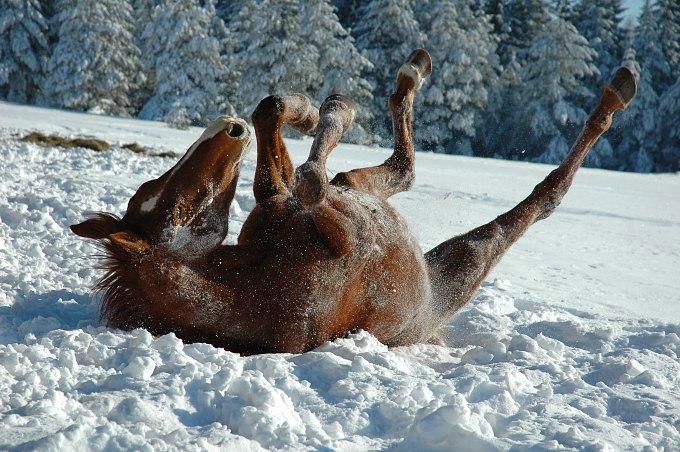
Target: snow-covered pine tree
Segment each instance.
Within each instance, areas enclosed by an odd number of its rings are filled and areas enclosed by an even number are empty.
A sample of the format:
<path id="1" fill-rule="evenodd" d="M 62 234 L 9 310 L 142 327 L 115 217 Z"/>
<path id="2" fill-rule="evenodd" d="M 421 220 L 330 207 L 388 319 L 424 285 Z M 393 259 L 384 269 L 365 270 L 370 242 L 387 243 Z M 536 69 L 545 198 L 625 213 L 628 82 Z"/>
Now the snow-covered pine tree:
<path id="1" fill-rule="evenodd" d="M 621 116 L 621 128 L 620 141 L 616 147 L 617 156 L 620 162 L 620 169 L 629 171 L 644 172 L 656 171 L 663 167 L 662 160 L 661 139 L 662 129 L 661 122 L 662 118 L 659 112 L 660 97 L 667 88 L 671 75 L 671 67 L 665 56 L 661 41 L 661 28 L 659 24 L 659 9 L 654 7 L 650 0 L 645 0 L 632 43 L 632 47 L 626 52 L 626 62 L 638 75 L 638 91 L 635 101 Z"/>
<path id="2" fill-rule="evenodd" d="M 516 124 L 516 112 L 524 106 L 524 100 L 519 97 L 524 85 L 521 68 L 526 64 L 529 47 L 536 36 L 543 28 L 548 17 L 543 0 L 491 0 L 486 9 L 493 15 L 493 24 L 499 40 L 496 53 L 499 57 L 502 68 L 498 84 L 490 90 L 491 101 L 481 125 L 481 132 L 475 145 L 478 155 L 515 158 L 518 150 L 512 148 L 510 144 L 513 140 L 508 140 L 508 133 L 518 134 L 523 129 L 522 124 Z M 515 142 L 523 141 L 516 137 Z"/>
<path id="3" fill-rule="evenodd" d="M 652 86 L 650 75 L 646 69 L 642 69 L 638 79 L 637 95 L 634 103 L 622 114 L 620 119 L 621 125 L 626 131 L 617 149 L 617 157 L 620 163 L 620 170 L 648 173 L 655 170 L 660 141 L 660 120 L 658 112 L 659 100 Z"/>
<path id="4" fill-rule="evenodd" d="M 520 97 L 523 103 L 514 114 L 520 122 L 505 131 L 516 149 L 525 150 L 527 159 L 547 163 L 559 163 L 567 153 L 580 125 L 586 117 L 586 112 L 574 103 L 573 99 L 588 96 L 587 88 L 583 86 L 583 79 L 596 73 L 597 69 L 593 63 L 595 53 L 573 25 L 557 17 L 549 21 L 543 30 L 535 38 L 527 54 L 527 62 L 522 71 L 523 86 Z M 523 139 L 527 124 L 531 128 L 528 140 Z"/>
<path id="5" fill-rule="evenodd" d="M 358 9 L 363 0 L 332 0 L 332 5 L 335 9 L 338 19 L 345 29 L 350 29 L 352 26 L 355 20 Z"/>
<path id="6" fill-rule="evenodd" d="M 137 25 L 136 32 L 140 38 L 147 24 L 151 22 L 154 10 L 155 7 L 164 3 L 164 0 L 132 0 L 132 5 Z"/>
<path id="7" fill-rule="evenodd" d="M 499 44 L 497 47 L 497 53 L 500 48 L 500 43 L 506 43 L 510 32 L 510 26 L 506 21 L 506 15 L 505 10 L 508 0 L 489 0 L 486 2 L 485 11 L 490 18 L 490 22 L 493 27 L 493 34 L 497 37 Z M 509 62 L 501 60 L 500 63 L 504 66 Z"/>
<path id="8" fill-rule="evenodd" d="M 314 98 L 313 86 L 321 78 L 318 72 L 319 50 L 303 36 L 301 20 L 304 16 L 303 6 L 300 1 L 277 0 L 247 0 L 242 5 L 237 16 L 232 22 L 232 36 L 235 46 L 234 62 L 238 71 L 245 75 L 247 80 L 243 83 L 238 92 L 238 111 L 250 114 L 262 98 L 272 94 L 283 94 L 302 93 Z"/>
<path id="9" fill-rule="evenodd" d="M 485 12 L 490 18 L 493 29 L 492 35 L 497 39 L 496 54 L 498 58 L 500 72 L 495 84 L 489 86 L 489 102 L 477 127 L 478 131 L 474 145 L 475 154 L 487 157 L 498 157 L 503 158 L 509 155 L 505 138 L 506 133 L 504 125 L 515 118 L 513 113 L 521 103 L 518 97 L 521 85 L 520 68 L 516 55 L 517 49 L 508 45 L 511 28 L 507 21 L 508 17 L 505 10 L 511 0 L 489 0 L 485 5 Z"/>
<path id="10" fill-rule="evenodd" d="M 656 21 L 658 29 L 660 46 L 663 52 L 666 61 L 669 66 L 670 73 L 668 77 L 659 81 L 659 86 L 657 88 L 657 93 L 664 91 L 674 83 L 680 75 L 680 1 L 676 0 L 657 0 L 656 6 L 657 12 L 657 20 Z"/>
<path id="11" fill-rule="evenodd" d="M 237 15 L 239 11 L 239 8 L 234 0 L 215 0 L 215 10 L 218 17 L 221 18 L 225 25 L 228 27 L 231 22 Z"/>
<path id="12" fill-rule="evenodd" d="M 140 52 L 134 42 L 133 34 L 134 28 L 130 5 L 127 1 L 105 0 L 84 0 L 76 2 L 63 2 L 70 7 L 58 11 L 57 20 L 59 26 L 58 41 L 47 64 L 47 76 L 42 86 L 47 102 L 55 107 L 90 111 L 103 114 L 128 115 L 135 113 L 134 93 L 142 76 L 141 69 Z"/>
<path id="13" fill-rule="evenodd" d="M 440 0 L 429 34 L 428 47 L 437 66 L 436 75 L 423 88 L 419 103 L 418 132 L 417 138 L 425 148 L 447 153 L 472 154 L 471 140 L 475 135 L 477 121 L 487 105 L 489 93 L 489 86 L 495 86 L 498 77 L 499 63 L 495 52 L 497 43 L 493 34 L 489 16 L 483 13 L 477 15 L 471 10 L 469 0 Z"/>
<path id="14" fill-rule="evenodd" d="M 574 10 L 574 6 L 571 0 L 549 0 L 547 6 L 546 10 L 550 13 L 559 17 L 570 23 L 574 24 L 576 14 Z"/>
<path id="15" fill-rule="evenodd" d="M 657 95 L 661 95 L 666 88 L 672 84 L 671 66 L 665 55 L 661 37 L 661 29 L 659 25 L 659 9 L 654 7 L 650 0 L 645 0 L 643 6 L 635 36 L 633 40 L 633 46 L 635 53 L 635 59 L 643 70 L 639 73 L 642 75 L 646 70 L 649 74 L 649 79 L 651 84 Z"/>
<path id="16" fill-rule="evenodd" d="M 349 132 L 346 139 L 351 142 L 360 143 L 365 143 L 372 140 L 367 134 L 366 129 L 370 129 L 370 123 L 373 118 L 373 113 L 370 109 L 372 98 L 370 85 L 363 77 L 363 72 L 372 69 L 371 63 L 356 50 L 353 39 L 340 23 L 329 0 L 307 0 L 302 11 L 304 15 L 302 21 L 301 38 L 316 47 L 319 57 L 315 72 L 318 78 L 310 88 L 318 105 L 330 94 L 338 93 L 346 95 L 355 102 L 357 114 L 354 127 Z"/>
<path id="17" fill-rule="evenodd" d="M 155 83 L 153 95 L 145 105 L 139 115 L 141 118 L 163 120 L 177 127 L 186 127 L 192 124 L 201 125 L 220 113 L 233 113 L 233 108 L 228 101 L 228 96 L 235 91 L 238 76 L 225 64 L 220 52 L 223 43 L 218 39 L 210 35 L 214 18 L 211 0 L 206 1 L 208 8 L 199 5 L 192 0 L 178 0 L 164 2 L 153 10 L 152 21 L 145 29 L 147 66 L 155 72 Z"/>
<path id="18" fill-rule="evenodd" d="M 651 172 L 655 170 L 660 141 L 659 99 L 653 88 L 651 80 L 651 73 L 648 67 L 642 66 L 636 58 L 636 52 L 633 48 L 626 50 L 624 65 L 630 69 L 636 74 L 637 82 L 637 92 L 635 100 L 619 117 L 621 132 L 620 141 L 616 147 L 616 155 L 619 165 L 617 169 L 638 172 Z"/>
<path id="19" fill-rule="evenodd" d="M 621 23 L 623 10 L 621 0 L 581 0 L 576 7 L 576 15 L 575 24 L 580 33 L 587 39 L 591 46 L 597 53 L 595 63 L 600 73 L 599 79 L 591 80 L 588 86 L 593 90 L 599 90 L 602 84 L 608 81 L 620 65 L 623 56 Z"/>
<path id="20" fill-rule="evenodd" d="M 385 138 L 391 135 L 391 129 L 387 106 L 388 97 L 394 88 L 395 73 L 409 54 L 416 48 L 423 46 L 424 36 L 419 29 L 419 23 L 415 20 L 410 0 L 373 0 L 363 5 L 358 12 L 358 19 L 352 32 L 356 40 L 356 47 L 374 66 L 367 72 L 365 77 L 373 87 L 373 100 L 371 108 L 376 118 L 374 132 Z"/>
<path id="21" fill-rule="evenodd" d="M 661 100 L 660 107 L 660 112 L 661 122 L 660 126 L 661 132 L 661 160 L 658 171 L 675 172 L 680 171 L 680 76 L 675 82 L 664 94 Z"/>
<path id="22" fill-rule="evenodd" d="M 534 39 L 543 29 L 548 20 L 548 17 L 543 0 L 508 0 L 505 4 L 503 10 L 504 17 L 503 22 L 508 26 L 508 32 L 506 38 L 499 43 L 499 54 L 504 65 L 509 61 L 516 58 L 520 65 L 523 66 L 526 59 L 528 50 Z"/>
<path id="23" fill-rule="evenodd" d="M 162 3 L 164 0 L 133 0 L 132 2 L 135 21 L 135 42 L 141 51 L 141 60 L 145 76 L 137 91 L 137 97 L 136 104 L 140 106 L 144 106 L 152 96 L 154 87 L 156 82 L 152 48 L 153 44 L 157 39 L 156 37 L 144 34 L 146 27 L 151 25 L 154 8 Z"/>
<path id="24" fill-rule="evenodd" d="M 0 98 L 19 103 L 34 103 L 38 97 L 39 89 L 44 72 L 44 67 L 49 51 L 48 40 L 46 34 L 48 30 L 47 23 L 38 0 L 0 0 Z"/>
<path id="25" fill-rule="evenodd" d="M 597 53 L 594 63 L 598 68 L 598 73 L 584 79 L 583 82 L 592 93 L 599 94 L 604 86 L 611 78 L 620 65 L 623 57 L 623 35 L 625 31 L 621 26 L 623 9 L 621 5 L 621 0 L 581 0 L 575 7 L 572 17 L 572 22 L 583 36 L 587 39 L 590 45 Z M 609 138 L 612 138 L 612 134 L 608 134 L 599 140 L 586 158 L 585 165 L 594 166 L 614 167 L 618 164 L 612 159 L 613 151 Z M 594 100 L 591 96 L 581 99 L 573 99 L 587 112 L 593 105 Z"/>

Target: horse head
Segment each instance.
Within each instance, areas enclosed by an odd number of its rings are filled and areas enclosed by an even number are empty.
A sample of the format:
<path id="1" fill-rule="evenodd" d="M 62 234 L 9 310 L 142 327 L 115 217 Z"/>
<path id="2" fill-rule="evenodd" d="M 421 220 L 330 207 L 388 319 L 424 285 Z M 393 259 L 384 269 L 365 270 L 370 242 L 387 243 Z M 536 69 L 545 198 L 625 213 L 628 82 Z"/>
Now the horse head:
<path id="1" fill-rule="evenodd" d="M 220 245 L 228 231 L 229 207 L 233 199 L 243 157 L 251 143 L 251 132 L 245 121 L 227 116 L 221 116 L 212 122 L 199 138 L 173 167 L 161 176 L 142 184 L 128 202 L 127 211 L 121 220 L 111 215 L 97 215 L 79 224 L 71 226 L 73 232 L 86 238 L 99 239 L 107 238 L 120 247 L 138 253 L 159 247 L 185 258 L 199 257 Z"/>

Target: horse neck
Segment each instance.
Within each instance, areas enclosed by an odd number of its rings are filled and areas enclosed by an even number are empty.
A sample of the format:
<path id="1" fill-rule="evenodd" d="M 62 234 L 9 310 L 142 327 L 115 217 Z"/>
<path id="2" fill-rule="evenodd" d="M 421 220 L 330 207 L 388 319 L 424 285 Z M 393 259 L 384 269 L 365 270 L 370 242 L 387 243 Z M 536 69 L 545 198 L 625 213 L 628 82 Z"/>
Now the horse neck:
<path id="1" fill-rule="evenodd" d="M 108 242 L 103 244 L 106 259 L 104 267 L 106 273 L 98 285 L 103 294 L 101 317 L 109 326 L 126 329 L 143 327 L 155 334 L 162 334 L 171 330 L 186 338 L 201 340 L 196 334 L 209 334 L 229 312 L 236 293 L 234 272 L 229 271 L 229 265 L 236 265 L 240 254 L 255 255 L 251 249 L 241 253 L 230 250 L 220 252 L 216 250 L 195 260 L 187 260 L 174 255 L 163 247 L 157 247 L 142 256 L 124 251 Z"/>

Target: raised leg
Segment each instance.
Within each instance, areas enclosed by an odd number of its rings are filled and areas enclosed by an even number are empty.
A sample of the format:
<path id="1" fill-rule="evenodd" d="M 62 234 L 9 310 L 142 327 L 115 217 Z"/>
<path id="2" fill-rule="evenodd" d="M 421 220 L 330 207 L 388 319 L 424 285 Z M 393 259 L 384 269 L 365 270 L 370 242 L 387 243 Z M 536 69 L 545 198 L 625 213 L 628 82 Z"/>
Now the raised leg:
<path id="1" fill-rule="evenodd" d="M 397 78 L 396 88 L 389 100 L 389 107 L 392 119 L 394 142 L 394 152 L 385 162 L 377 166 L 357 169 L 337 174 L 330 184 L 350 187 L 374 194 L 384 199 L 410 188 L 415 178 L 415 149 L 413 143 L 412 112 L 415 95 L 431 72 L 432 63 L 428 52 L 422 49 L 416 49 L 407 59 L 400 69 Z"/>
<path id="2" fill-rule="evenodd" d="M 433 298 L 435 314 L 444 321 L 469 301 L 485 278 L 502 256 L 526 231 L 532 224 L 549 216 L 560 203 L 572 183 L 574 176 L 590 149 L 604 132 L 609 129 L 615 111 L 625 109 L 634 96 L 636 91 L 634 75 L 628 70 L 622 67 L 614 76 L 611 85 L 606 86 L 598 104 L 587 120 L 576 142 L 563 162 L 535 187 L 531 194 L 511 210 L 501 215 L 491 222 L 441 244 L 425 254 L 433 286 Z"/>
<path id="3" fill-rule="evenodd" d="M 304 208 L 309 212 L 322 239 L 328 248 L 337 256 L 342 256 L 350 252 L 356 244 L 356 228 L 347 218 L 343 210 L 343 204 L 328 193 L 328 180 L 326 170 L 326 161 L 329 154 L 337 145 L 342 135 L 351 127 L 355 114 L 353 103 L 347 97 L 335 94 L 328 97 L 323 103 L 319 110 L 320 117 L 315 138 L 307 161 L 296 170 L 296 182 L 294 191 L 296 196 Z"/>
<path id="4" fill-rule="evenodd" d="M 326 169 L 326 163 L 328 155 L 337 145 L 342 135 L 350 128 L 355 116 L 354 103 L 344 95 L 334 94 L 325 99 L 319 110 L 320 117 L 315 138 L 307 161 L 296 170 L 296 178 L 295 193 L 303 205 L 308 208 L 318 205 L 326 196 L 328 184 Z"/>
<path id="5" fill-rule="evenodd" d="M 260 203 L 278 194 L 290 194 L 294 183 L 294 169 L 281 134 L 281 127 L 286 124 L 304 133 L 310 133 L 315 130 L 319 117 L 317 109 L 312 106 L 308 98 L 300 93 L 288 96 L 274 95 L 262 100 L 256 108 L 252 116 L 257 142 L 257 163 L 253 187 L 256 203 Z"/>

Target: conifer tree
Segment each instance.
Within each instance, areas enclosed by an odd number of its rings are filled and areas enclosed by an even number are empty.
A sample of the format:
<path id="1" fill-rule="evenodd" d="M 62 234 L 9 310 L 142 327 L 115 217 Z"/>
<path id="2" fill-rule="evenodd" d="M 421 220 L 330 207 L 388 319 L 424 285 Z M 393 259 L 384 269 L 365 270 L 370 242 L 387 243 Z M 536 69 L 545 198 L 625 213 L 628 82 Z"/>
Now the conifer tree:
<path id="1" fill-rule="evenodd" d="M 623 10 L 620 0 L 582 0 L 577 4 L 575 24 L 580 33 L 587 39 L 591 46 L 597 53 L 595 63 L 599 71 L 599 80 L 590 80 L 589 87 L 594 90 L 609 80 L 622 61 L 623 51 L 621 44 L 621 17 Z"/>
<path id="2" fill-rule="evenodd" d="M 64 2 L 65 9 L 60 9 L 55 21 L 59 27 L 57 43 L 47 64 L 48 75 L 43 83 L 43 90 L 48 102 L 55 107 L 83 110 L 104 114 L 129 115 L 135 113 L 134 94 L 142 77 L 140 56 L 140 52 L 134 42 L 133 34 L 134 28 L 130 4 L 126 1 L 104 0 L 82 0 L 77 2 Z"/>
<path id="3" fill-rule="evenodd" d="M 316 73 L 318 78 L 311 87 L 316 101 L 319 105 L 329 94 L 339 93 L 346 95 L 354 101 L 357 113 L 354 126 L 347 136 L 348 141 L 362 143 L 372 140 L 367 136 L 365 128 L 369 128 L 373 115 L 370 106 L 372 99 L 371 86 L 363 77 L 363 72 L 372 69 L 371 63 L 357 51 L 354 45 L 354 40 L 342 26 L 331 5 L 328 0 L 307 0 L 303 9 L 304 15 L 302 22 L 302 39 L 315 46 L 319 53 L 319 59 L 316 65 Z"/>
<path id="4" fill-rule="evenodd" d="M 522 132 L 525 127 L 519 124 L 505 131 L 512 135 L 515 148 L 526 150 L 528 159 L 546 163 L 559 163 L 567 153 L 580 125 L 586 117 L 586 113 L 572 99 L 588 96 L 587 88 L 583 86 L 583 79 L 594 74 L 597 70 L 593 63 L 595 52 L 589 48 L 587 42 L 572 25 L 560 18 L 554 18 L 546 26 L 544 30 L 537 35 L 529 50 L 526 66 L 522 70 L 522 79 L 524 83 L 521 92 L 522 105 L 515 116 L 530 127 L 530 139 L 525 141 Z"/>
<path id="5" fill-rule="evenodd" d="M 675 83 L 666 91 L 661 100 L 660 107 L 660 113 L 661 121 L 660 125 L 661 141 L 661 161 L 657 168 L 661 171 L 666 171 L 675 172 L 680 171 L 680 76 Z"/>
<path id="6" fill-rule="evenodd" d="M 356 39 L 356 47 L 374 66 L 366 72 L 366 78 L 372 87 L 374 99 L 371 108 L 376 116 L 374 132 L 384 137 L 388 137 L 391 131 L 389 117 L 386 113 L 381 117 L 386 110 L 388 97 L 394 87 L 394 80 L 395 74 L 405 59 L 415 48 L 422 47 L 424 42 L 424 36 L 419 29 L 419 25 L 415 18 L 410 0 L 374 0 L 363 5 L 358 14 L 359 18 L 352 31 Z"/>
<path id="7" fill-rule="evenodd" d="M 505 15 L 504 22 L 508 28 L 508 33 L 506 39 L 500 43 L 499 50 L 501 57 L 501 61 L 505 63 L 517 58 L 518 63 L 523 66 L 527 56 L 528 50 L 534 39 L 543 29 L 548 20 L 548 16 L 544 4 L 542 0 L 509 0 L 505 5 L 503 11 Z"/>
<path id="8" fill-rule="evenodd" d="M 633 46 L 636 60 L 642 69 L 641 74 L 647 70 L 651 85 L 658 97 L 671 84 L 672 74 L 671 66 L 664 53 L 661 35 L 661 27 L 659 27 L 659 10 L 653 6 L 650 0 L 645 0 L 640 17 L 633 42 Z"/>
<path id="9" fill-rule="evenodd" d="M 674 83 L 680 75 L 680 2 L 677 0 L 657 0 L 656 8 L 657 24 L 659 35 L 659 41 L 665 60 L 669 67 L 669 75 L 658 82 L 661 84 L 657 88 L 657 93 L 664 91 Z"/>
<path id="10" fill-rule="evenodd" d="M 471 140 L 475 135 L 478 120 L 481 114 L 486 108 L 489 96 L 489 86 L 495 85 L 497 79 L 498 61 L 496 54 L 496 41 L 492 34 L 492 28 L 489 15 L 475 15 L 467 2 L 451 0 L 442 0 L 438 6 L 429 36 L 428 43 L 433 59 L 437 63 L 436 75 L 423 88 L 423 92 L 420 96 L 422 107 L 418 122 L 423 123 L 419 128 L 418 140 L 427 148 L 442 152 L 472 154 Z"/>
<path id="11" fill-rule="evenodd" d="M 320 78 L 317 65 L 320 58 L 319 49 L 304 38 L 301 20 L 304 16 L 304 9 L 300 1 L 276 0 L 247 0 L 242 4 L 237 17 L 233 20 L 231 29 L 235 46 L 234 63 L 237 70 L 247 76 L 247 83 L 243 83 L 238 92 L 238 111 L 251 113 L 262 98 L 272 94 L 282 94 L 303 93 L 314 99 L 313 87 Z"/>
<path id="12" fill-rule="evenodd" d="M 589 44 L 597 53 L 594 62 L 599 71 L 583 80 L 591 93 L 599 94 L 605 84 L 609 82 L 612 76 L 621 64 L 623 53 L 622 39 L 624 31 L 621 27 L 621 17 L 623 10 L 620 0 L 581 0 L 575 7 L 572 18 L 574 24 L 581 34 L 588 40 Z M 613 151 L 610 141 L 612 134 L 607 134 L 607 136 L 600 139 L 586 158 L 585 165 L 590 166 L 617 166 L 612 157 Z M 592 106 L 594 98 L 589 97 L 580 99 L 573 99 L 587 112 Z"/>
<path id="13" fill-rule="evenodd" d="M 144 34 L 147 55 L 146 66 L 155 73 L 155 83 L 153 95 L 144 106 L 139 116 L 145 119 L 156 119 L 165 121 L 177 127 L 186 127 L 192 124 L 201 125 L 221 113 L 233 113 L 233 108 L 227 99 L 234 90 L 238 78 L 226 65 L 220 53 L 222 44 L 220 40 L 210 35 L 214 18 L 212 6 L 212 1 L 207 1 L 205 8 L 190 0 L 165 1 L 153 10 L 152 21 L 145 29 Z"/>
<path id="14" fill-rule="evenodd" d="M 636 58 L 636 53 L 634 49 L 629 49 L 626 53 L 624 64 L 636 74 L 637 84 L 637 93 L 635 99 L 625 111 L 621 113 L 619 120 L 623 131 L 620 142 L 616 148 L 616 154 L 619 164 L 617 169 L 638 172 L 652 172 L 655 168 L 654 160 L 658 160 L 658 151 L 660 142 L 659 99 L 652 86 L 651 71 L 646 67 L 642 66 Z"/>
<path id="15" fill-rule="evenodd" d="M 156 38 L 150 34 L 145 35 L 145 29 L 152 26 L 152 17 L 154 12 L 154 8 L 161 4 L 164 0 L 133 0 L 132 4 L 135 21 L 135 41 L 141 52 L 141 60 L 144 71 L 144 78 L 141 82 L 138 90 L 136 104 L 140 106 L 145 105 L 152 96 L 156 81 L 155 72 L 155 66 L 153 62 L 153 57 L 152 42 L 156 41 Z"/>
<path id="16" fill-rule="evenodd" d="M 332 0 L 332 5 L 335 9 L 338 19 L 342 25 L 345 29 L 349 29 L 352 27 L 356 17 L 357 11 L 361 3 L 361 0 Z"/>
<path id="17" fill-rule="evenodd" d="M 485 5 L 485 12 L 490 18 L 490 22 L 493 27 L 493 34 L 497 37 L 499 44 L 497 47 L 497 52 L 500 58 L 500 43 L 506 44 L 510 33 L 510 26 L 506 21 L 506 15 L 505 10 L 508 0 L 488 0 Z M 508 61 L 501 59 L 500 61 L 501 65 L 506 66 Z"/>
<path id="18" fill-rule="evenodd" d="M 46 59 L 49 51 L 47 35 L 48 28 L 47 23 L 38 0 L 0 0 L 0 98 L 15 102 L 26 103 L 34 103 L 38 97 Z"/>
<path id="19" fill-rule="evenodd" d="M 576 16 L 576 13 L 573 6 L 571 0 L 553 0 L 548 3 L 547 8 L 548 11 L 570 23 L 574 24 Z"/>

